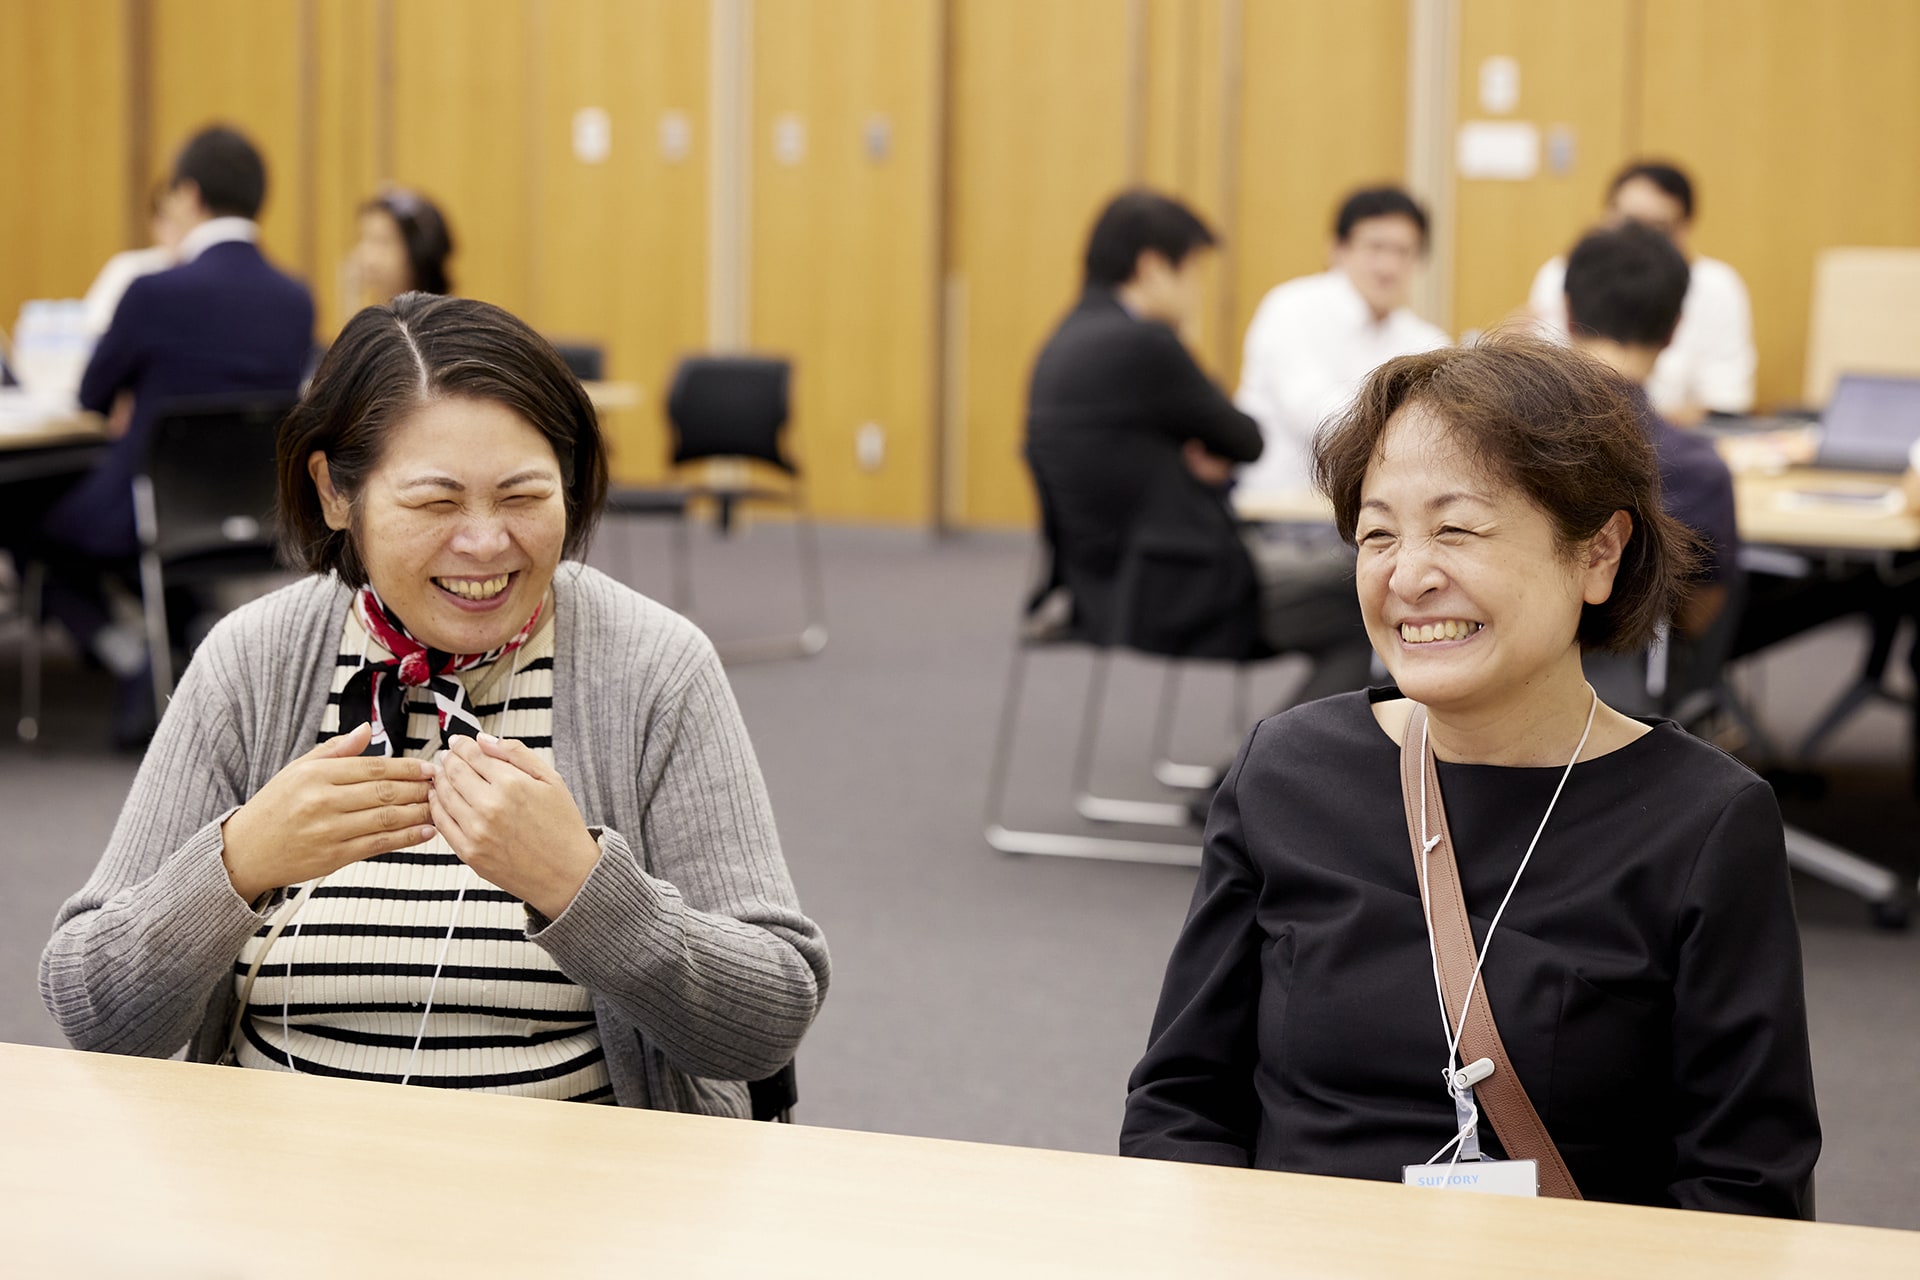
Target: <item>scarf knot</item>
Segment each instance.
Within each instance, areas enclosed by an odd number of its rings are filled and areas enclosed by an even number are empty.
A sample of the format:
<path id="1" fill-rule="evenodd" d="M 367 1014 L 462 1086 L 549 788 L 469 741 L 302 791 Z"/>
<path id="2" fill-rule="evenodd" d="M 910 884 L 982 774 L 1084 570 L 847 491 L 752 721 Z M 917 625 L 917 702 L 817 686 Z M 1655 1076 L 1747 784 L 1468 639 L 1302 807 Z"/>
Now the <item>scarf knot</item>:
<path id="1" fill-rule="evenodd" d="M 418 641 L 368 584 L 356 594 L 353 609 L 364 630 L 392 656 L 383 660 L 365 656 L 359 670 L 349 680 L 341 696 L 340 729 L 344 733 L 371 722 L 374 734 L 365 755 L 402 755 L 406 726 L 406 689 L 425 687 L 434 697 L 443 748 L 453 736 L 477 736 L 481 728 L 468 703 L 460 674 L 487 665 L 525 645 L 541 620 L 545 603 L 543 599 L 523 627 L 503 645 L 483 653 L 457 654 L 431 648 Z"/>

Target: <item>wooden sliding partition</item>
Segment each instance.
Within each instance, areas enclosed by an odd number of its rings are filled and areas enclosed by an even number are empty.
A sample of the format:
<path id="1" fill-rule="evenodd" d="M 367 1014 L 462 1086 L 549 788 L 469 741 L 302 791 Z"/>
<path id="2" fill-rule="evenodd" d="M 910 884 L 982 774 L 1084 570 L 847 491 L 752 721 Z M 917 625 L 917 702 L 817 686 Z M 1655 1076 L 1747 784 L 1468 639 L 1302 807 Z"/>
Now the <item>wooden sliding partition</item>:
<path id="1" fill-rule="evenodd" d="M 124 0 L 75 0 L 55 6 L 27 0 L 0 0 L 0 141 L 0 328 L 11 333 L 22 303 L 30 299 L 81 295 L 108 255 L 129 245 L 132 235 L 145 235 L 144 190 L 135 198 L 129 139 L 135 44 Z"/>
<path id="2" fill-rule="evenodd" d="M 657 480 L 666 470 L 667 439 L 663 405 L 676 360 L 707 344 L 708 173 L 712 158 L 708 124 L 708 5 L 692 0 L 581 0 L 538 7 L 534 12 L 530 147 L 526 315 L 553 336 L 604 344 L 608 378 L 638 383 L 645 393 L 643 407 L 607 415 L 616 474 L 627 480 Z"/>
<path id="3" fill-rule="evenodd" d="M 1244 331 L 1265 291 L 1288 279 L 1325 270 L 1339 201 L 1357 187 L 1403 182 L 1406 168 L 1408 10 L 1405 0 L 1350 0 L 1334 5 L 1247 1 L 1241 40 L 1235 190 L 1230 223 L 1230 320 L 1224 327 L 1229 346 L 1220 369 L 1237 381 Z"/>
<path id="4" fill-rule="evenodd" d="M 752 9 L 747 342 L 753 349 L 790 357 L 795 365 L 792 436 L 816 508 L 843 519 L 925 525 L 934 512 L 935 395 L 941 133 L 941 6 L 933 0 L 768 0 Z"/>
<path id="5" fill-rule="evenodd" d="M 946 494 L 952 519 L 966 525 L 1029 525 L 1035 504 L 1020 452 L 1028 375 L 1040 344 L 1078 296 L 1084 239 L 1102 203 L 1131 180 L 1129 122 L 1139 118 L 1131 96 L 1139 91 L 1129 54 L 1130 0 L 1062 0 L 1038 6 L 1023 0 L 958 0 L 951 15 L 950 56 L 946 369 L 948 418 Z"/>
<path id="6" fill-rule="evenodd" d="M 1600 217 L 1607 178 L 1631 156 L 1676 159 L 1699 179 L 1696 247 L 1738 267 L 1753 292 L 1763 405 L 1799 398 L 1813 258 L 1828 245 L 1920 245 L 1920 7 L 1904 0 L 1227 0 L 63 0 L 0 0 L 0 324 L 10 325 L 24 299 L 80 295 L 108 254 L 144 241 L 146 197 L 188 132 L 214 119 L 238 124 L 266 151 L 272 181 L 263 229 L 267 253 L 314 286 L 323 341 L 362 303 L 344 276 L 358 206 L 389 181 L 422 191 L 446 209 L 457 241 L 456 289 L 512 308 L 546 334 L 603 345 L 609 377 L 644 387 L 642 407 L 609 414 L 618 475 L 642 481 L 664 472 L 666 387 L 680 355 L 717 346 L 775 351 L 796 361 L 794 443 L 824 517 L 932 527 L 1030 527 L 1034 510 L 1020 451 L 1027 380 L 1040 343 L 1077 296 L 1086 231 L 1112 193 L 1142 183 L 1186 199 L 1224 234 L 1204 314 L 1188 336 L 1201 362 L 1231 386 L 1247 321 L 1269 287 L 1324 266 L 1335 204 L 1352 187 L 1419 175 L 1446 215 L 1435 241 L 1436 322 L 1454 333 L 1498 324 L 1522 305 L 1534 271 Z M 1533 126 L 1541 142 L 1535 173 L 1499 179 L 1457 170 L 1456 126 L 1480 120 Z M 1502 99 L 1489 59 L 1512 59 L 1518 93 Z"/>
<path id="7" fill-rule="evenodd" d="M 1527 180 L 1456 175 L 1451 246 L 1454 307 L 1442 325 L 1455 333 L 1496 327 L 1522 309 L 1535 274 L 1544 261 L 1567 250 L 1600 216 L 1606 182 L 1633 150 L 1629 104 L 1636 51 L 1632 39 L 1638 0 L 1583 0 L 1579 3 L 1539 3 L 1535 0 L 1460 0 L 1457 120 L 1463 124 L 1496 123 L 1531 126 L 1541 139 L 1540 170 Z M 1482 71 L 1488 59 L 1510 58 L 1518 69 L 1518 102 L 1508 111 L 1492 111 L 1481 101 Z M 1555 132 L 1568 141 L 1563 164 L 1547 153 Z"/>
<path id="8" fill-rule="evenodd" d="M 1698 249 L 1739 268 L 1751 292 L 1759 357 L 1758 394 L 1761 404 L 1790 403 L 1801 399 L 1814 262 L 1821 248 L 1840 246 L 1920 246 L 1920 6 L 1909 0 L 1845 0 L 1824 6 L 1785 0 L 1665 0 L 1645 5 L 1638 99 L 1639 151 L 1680 159 L 1696 177 L 1700 198 L 1695 238 Z M 1920 332 L 1909 340 L 1920 351 Z"/>

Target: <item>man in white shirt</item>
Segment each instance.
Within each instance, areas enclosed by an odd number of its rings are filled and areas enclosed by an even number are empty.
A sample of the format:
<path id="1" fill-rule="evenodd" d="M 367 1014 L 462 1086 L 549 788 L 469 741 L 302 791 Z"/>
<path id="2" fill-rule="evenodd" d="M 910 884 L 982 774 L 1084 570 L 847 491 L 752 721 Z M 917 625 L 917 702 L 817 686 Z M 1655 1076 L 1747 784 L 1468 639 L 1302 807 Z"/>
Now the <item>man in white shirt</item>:
<path id="1" fill-rule="evenodd" d="M 1427 247 L 1427 216 L 1403 189 L 1383 187 L 1360 190 L 1347 197 L 1337 214 L 1330 271 L 1285 282 L 1269 292 L 1255 312 L 1246 336 L 1237 405 L 1260 423 L 1265 444 L 1261 459 L 1241 472 L 1238 482 L 1243 489 L 1295 490 L 1309 485 L 1309 448 L 1322 421 L 1346 408 L 1365 376 L 1387 359 L 1448 345 L 1448 335 L 1408 310 L 1406 303 L 1418 265 Z"/>
<path id="2" fill-rule="evenodd" d="M 152 194 L 150 208 L 151 246 L 117 252 L 103 266 L 85 296 L 86 327 L 95 340 L 107 331 L 121 298 L 134 279 L 173 267 L 179 260 L 180 241 L 186 229 L 177 220 L 177 203 L 164 185 Z"/>
<path id="3" fill-rule="evenodd" d="M 1608 228 L 1631 220 L 1664 233 L 1690 262 L 1690 281 L 1678 327 L 1669 346 L 1659 357 L 1645 388 L 1654 406 L 1667 421 L 1680 426 L 1696 425 L 1708 412 L 1745 413 L 1753 407 L 1756 358 L 1748 293 L 1738 273 L 1725 262 L 1692 253 L 1688 244 L 1696 205 L 1692 183 L 1682 170 L 1665 163 L 1637 162 L 1620 171 L 1609 188 L 1605 224 Z M 1568 331 L 1564 285 L 1566 262 L 1564 256 L 1552 259 L 1539 270 L 1529 296 L 1529 311 L 1548 330 L 1563 335 Z"/>

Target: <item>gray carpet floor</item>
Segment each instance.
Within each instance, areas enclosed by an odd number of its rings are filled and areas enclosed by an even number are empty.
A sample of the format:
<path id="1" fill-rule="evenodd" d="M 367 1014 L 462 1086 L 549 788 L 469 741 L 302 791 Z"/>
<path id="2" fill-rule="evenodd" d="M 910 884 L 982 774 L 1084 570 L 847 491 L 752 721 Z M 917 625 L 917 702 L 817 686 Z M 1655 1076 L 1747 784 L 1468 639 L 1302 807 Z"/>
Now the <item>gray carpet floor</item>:
<path id="1" fill-rule="evenodd" d="M 896 531 L 833 529 L 824 534 L 832 642 L 816 658 L 735 666 L 731 677 L 757 745 L 802 903 L 826 929 L 835 959 L 832 994 L 799 1059 L 802 1123 L 1087 1151 L 1112 1151 L 1127 1074 L 1143 1045 L 1166 954 L 1184 913 L 1193 873 L 1169 867 L 999 856 L 981 838 L 983 792 L 1013 621 L 1031 556 L 1026 538 L 978 535 L 943 541 Z M 1818 1174 L 1823 1219 L 1920 1229 L 1920 936 L 1876 933 L 1859 903 L 1816 882 L 1797 880 L 1826 1150 Z M 57 659 L 49 673 L 49 730 L 31 751 L 0 731 L 0 1040 L 52 1044 L 57 1037 L 38 1000 L 33 968 L 55 906 L 82 881 L 107 836 L 138 762 L 106 751 L 108 690 L 101 677 Z M 1912 873 L 1920 807 L 1908 796 L 1901 711 L 1875 707 L 1861 713 L 1825 752 L 1826 793 L 1784 800 L 1792 819 Z M 726 544 L 697 539 L 698 617 L 719 642 L 777 629 L 800 614 L 788 528 L 769 524 Z M 1020 823 L 1066 829 L 1072 717 L 1087 675 L 1085 657 L 1062 652 L 1036 657 L 1010 809 Z M 1857 663 L 1862 635 L 1843 623 L 1771 653 L 1744 677 L 1783 739 L 1802 731 Z M 1146 769 L 1158 669 L 1123 659 L 1116 667 L 1096 783 L 1111 793 L 1154 797 Z M 1186 677 L 1176 754 L 1211 761 L 1230 751 L 1228 677 L 1205 669 Z M 603 530 L 595 562 L 628 568 L 640 589 L 666 594 L 666 538 L 656 525 Z M 0 627 L 0 726 L 12 726 L 18 666 L 14 632 Z M 1283 659 L 1255 677 L 1254 706 L 1277 705 L 1300 674 Z"/>

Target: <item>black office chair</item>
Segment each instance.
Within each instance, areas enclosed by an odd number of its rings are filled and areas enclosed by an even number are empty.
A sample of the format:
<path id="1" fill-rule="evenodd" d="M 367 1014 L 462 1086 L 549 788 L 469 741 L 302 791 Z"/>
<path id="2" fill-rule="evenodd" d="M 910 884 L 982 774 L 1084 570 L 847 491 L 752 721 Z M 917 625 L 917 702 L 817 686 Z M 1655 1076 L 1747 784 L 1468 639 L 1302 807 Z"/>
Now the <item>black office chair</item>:
<path id="1" fill-rule="evenodd" d="M 134 476 L 133 489 L 142 596 L 157 713 L 163 712 L 174 681 L 166 592 L 172 586 L 204 586 L 221 580 L 264 576 L 282 569 L 275 535 L 277 434 L 295 401 L 291 396 L 239 395 L 178 402 L 156 422 L 144 468 Z"/>
<path id="2" fill-rule="evenodd" d="M 773 1075 L 761 1080 L 749 1082 L 750 1113 L 753 1120 L 786 1123 L 792 1123 L 792 1111 L 798 1100 L 797 1079 L 794 1063 L 790 1061 Z"/>
<path id="3" fill-rule="evenodd" d="M 1229 730 L 1237 736 L 1247 729 L 1247 674 L 1251 664 L 1276 656 L 1257 626 L 1257 599 L 1248 599 L 1246 625 L 1215 636 L 1185 640 L 1154 634 L 1146 622 L 1153 594 L 1142 583 L 1159 575 L 1180 575 L 1191 549 L 1177 542 L 1136 544 L 1114 584 L 1112 616 L 1103 622 L 1088 619 L 1073 599 L 1058 523 L 1046 485 L 1034 477 L 1041 514 L 1040 556 L 1046 568 L 1025 604 L 1014 649 L 989 776 L 985 826 L 987 844 L 1003 853 L 1198 866 L 1199 841 L 1159 841 L 1008 827 L 1004 816 L 1006 784 L 1014 758 L 1028 657 L 1038 648 L 1078 644 L 1091 650 L 1091 667 L 1072 768 L 1075 812 L 1092 823 L 1191 829 L 1193 812 L 1186 801 L 1123 799 L 1094 794 L 1091 786 L 1109 672 L 1116 649 L 1167 660 L 1154 732 L 1155 778 L 1175 789 L 1205 790 L 1218 778 L 1213 766 L 1175 763 L 1169 757 L 1180 670 L 1196 661 L 1227 661 L 1233 663 L 1235 690 Z"/>
<path id="4" fill-rule="evenodd" d="M 166 598 L 169 588 L 206 586 L 221 580 L 262 576 L 280 570 L 274 527 L 277 480 L 275 450 L 278 428 L 296 401 L 287 395 L 247 393 L 175 401 L 155 422 L 144 462 L 132 480 L 140 590 L 156 709 L 162 715 L 173 686 L 173 650 Z M 28 742 L 37 737 L 41 690 L 40 636 L 45 567 L 33 562 L 26 571 L 23 595 L 28 624 L 22 669 L 22 712 L 17 734 Z"/>
<path id="5" fill-rule="evenodd" d="M 799 470 L 784 451 L 782 437 L 789 416 L 791 365 L 783 359 L 740 356 L 688 357 L 679 365 L 666 403 L 672 438 L 670 462 L 676 469 L 698 461 L 758 462 L 787 476 L 786 485 L 773 487 L 722 479 L 693 484 L 652 487 L 618 486 L 609 495 L 606 511 L 614 516 L 668 518 L 675 522 L 673 607 L 686 612 L 693 608 L 691 556 L 685 525 L 695 503 L 712 503 L 717 533 L 724 538 L 733 532 L 737 508 L 752 501 L 786 504 L 793 512 L 802 591 L 803 627 L 798 633 L 719 645 L 723 657 L 733 660 L 812 655 L 823 649 L 828 640 L 816 534 L 806 505 Z"/>
<path id="6" fill-rule="evenodd" d="M 1645 656 L 1643 697 L 1638 707 L 1620 703 L 1598 679 L 1594 682 L 1604 698 L 1624 711 L 1648 711 L 1668 717 L 1697 735 L 1715 716 L 1729 717 L 1764 754 L 1772 751 L 1756 720 L 1731 685 L 1727 669 L 1748 596 L 1745 573 L 1740 571 L 1729 584 L 1725 606 L 1706 634 L 1690 642 L 1676 641 L 1665 627 Z M 1913 903 L 1907 888 L 1892 871 L 1795 826 L 1783 828 L 1787 859 L 1792 868 L 1857 894 L 1867 905 L 1875 927 L 1896 933 L 1909 927 Z"/>
<path id="7" fill-rule="evenodd" d="M 596 343 L 558 339 L 551 339 L 553 345 L 573 376 L 581 382 L 597 382 L 603 380 L 605 363 L 604 348 Z"/>

